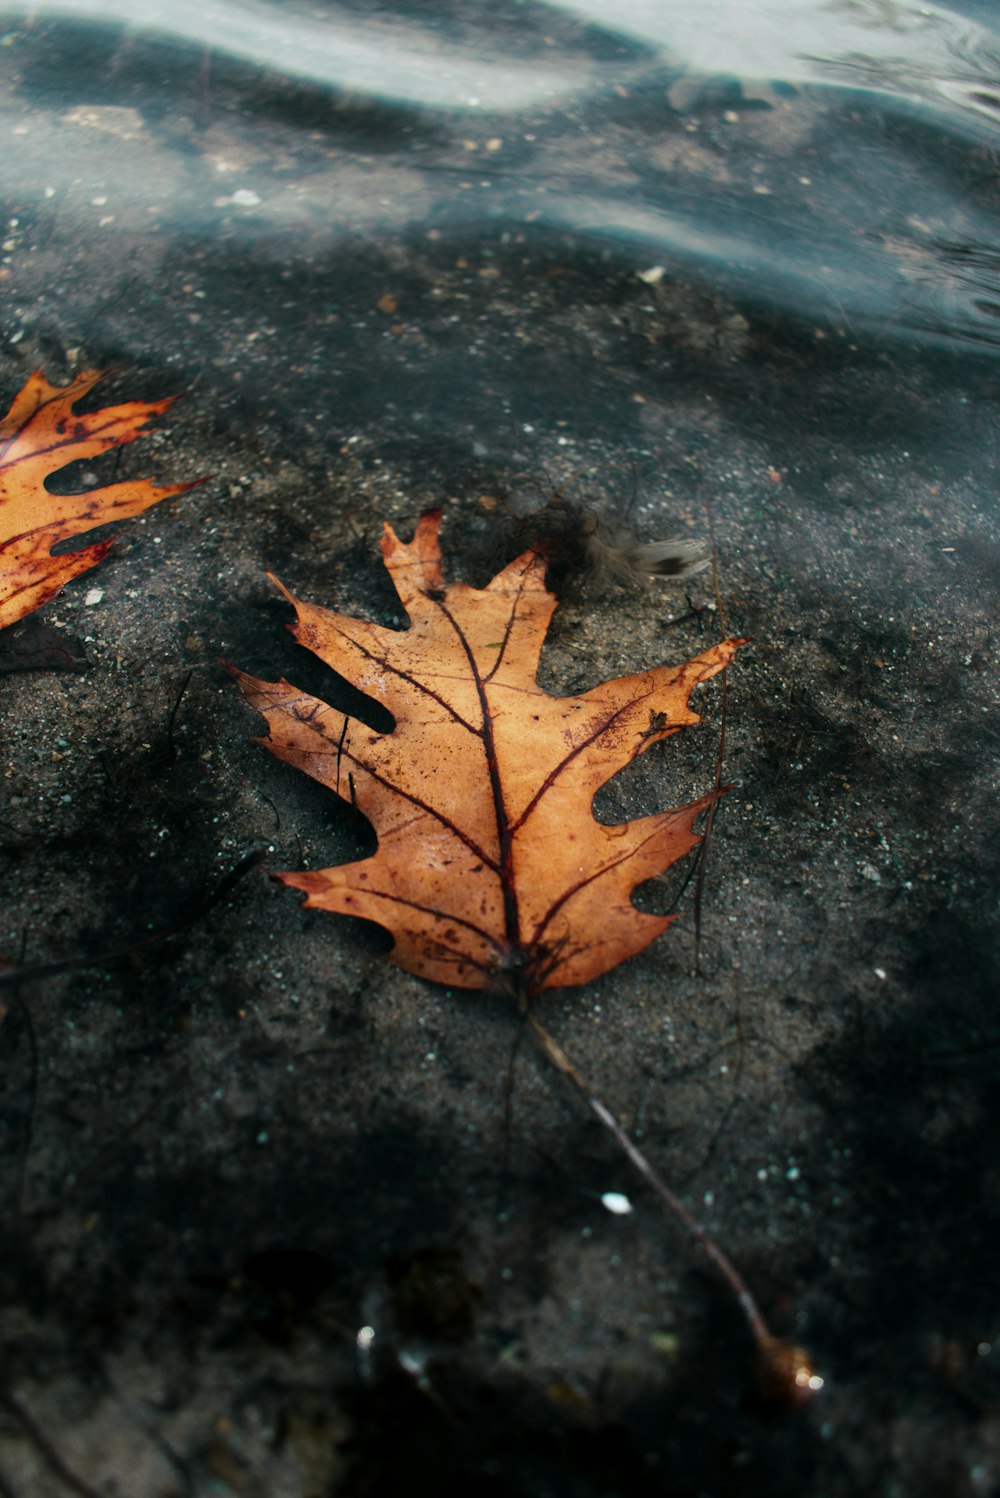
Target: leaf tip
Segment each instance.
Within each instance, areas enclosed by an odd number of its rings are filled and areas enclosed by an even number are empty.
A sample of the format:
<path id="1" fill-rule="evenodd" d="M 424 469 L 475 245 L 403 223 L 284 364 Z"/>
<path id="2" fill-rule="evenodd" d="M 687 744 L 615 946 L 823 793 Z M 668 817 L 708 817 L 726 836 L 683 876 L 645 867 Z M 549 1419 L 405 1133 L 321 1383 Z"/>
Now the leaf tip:
<path id="1" fill-rule="evenodd" d="M 297 609 L 298 605 L 295 597 L 276 575 L 268 572 L 264 575 L 290 604 Z"/>
<path id="2" fill-rule="evenodd" d="M 263 711 L 254 700 L 269 684 L 245 672 L 224 658 L 219 658 L 219 663 L 222 667 L 235 681 L 248 703 L 262 713 Z"/>

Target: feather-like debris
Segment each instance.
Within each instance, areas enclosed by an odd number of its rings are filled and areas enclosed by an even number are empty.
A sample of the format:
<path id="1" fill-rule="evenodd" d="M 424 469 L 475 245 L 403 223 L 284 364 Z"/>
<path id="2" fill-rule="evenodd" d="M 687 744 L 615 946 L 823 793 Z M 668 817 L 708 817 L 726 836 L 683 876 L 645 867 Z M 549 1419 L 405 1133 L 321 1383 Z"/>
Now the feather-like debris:
<path id="1" fill-rule="evenodd" d="M 653 578 L 686 578 L 702 571 L 710 564 L 708 550 L 701 542 L 679 539 L 640 541 L 630 526 L 610 519 L 592 507 L 557 496 L 538 509 L 515 517 L 513 541 L 518 548 L 534 547 L 548 559 L 551 581 L 558 591 L 560 586 L 575 581 L 598 589 L 614 584 L 637 585 Z"/>

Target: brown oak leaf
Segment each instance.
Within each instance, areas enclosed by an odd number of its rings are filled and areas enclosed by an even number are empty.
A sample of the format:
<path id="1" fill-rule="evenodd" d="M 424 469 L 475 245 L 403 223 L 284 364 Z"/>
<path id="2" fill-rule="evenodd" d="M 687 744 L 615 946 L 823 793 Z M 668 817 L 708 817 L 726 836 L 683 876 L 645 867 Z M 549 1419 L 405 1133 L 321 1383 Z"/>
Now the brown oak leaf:
<path id="1" fill-rule="evenodd" d="M 713 797 L 623 824 L 601 825 L 591 814 L 595 792 L 641 752 L 699 718 L 687 706 L 691 689 L 724 669 L 743 640 L 726 640 L 677 668 L 653 667 L 573 696 L 554 698 L 538 686 L 535 673 L 556 602 L 545 586 L 545 559 L 529 549 L 480 590 L 443 580 L 438 539 L 440 511 L 423 515 L 411 543 L 402 542 L 386 525 L 381 555 L 411 622 L 406 631 L 388 629 L 296 600 L 295 638 L 393 715 L 395 727 L 382 734 L 284 681 L 267 684 L 232 668 L 248 701 L 265 716 L 269 729 L 266 747 L 359 808 L 375 827 L 379 845 L 373 856 L 338 867 L 276 876 L 306 894 L 308 906 L 374 920 L 393 934 L 392 962 L 426 979 L 466 988 L 512 987 L 527 999 L 548 988 L 585 983 L 648 946 L 675 918 L 641 913 L 630 901 L 637 884 L 661 873 L 696 845 L 695 820 Z"/>
<path id="2" fill-rule="evenodd" d="M 124 480 L 72 494 L 51 493 L 44 480 L 72 462 L 89 459 L 140 437 L 149 420 L 167 410 L 176 397 L 150 402 L 131 402 L 80 415 L 72 408 L 103 377 L 99 371 L 86 369 L 65 386 L 53 386 L 39 370 L 32 374 L 0 424 L 0 628 L 9 626 L 53 597 L 67 581 L 97 564 L 113 544 L 113 537 L 55 557 L 50 552 L 57 543 L 107 523 L 136 514 L 165 499 L 194 487 L 192 482 L 158 487 L 145 480 Z"/>

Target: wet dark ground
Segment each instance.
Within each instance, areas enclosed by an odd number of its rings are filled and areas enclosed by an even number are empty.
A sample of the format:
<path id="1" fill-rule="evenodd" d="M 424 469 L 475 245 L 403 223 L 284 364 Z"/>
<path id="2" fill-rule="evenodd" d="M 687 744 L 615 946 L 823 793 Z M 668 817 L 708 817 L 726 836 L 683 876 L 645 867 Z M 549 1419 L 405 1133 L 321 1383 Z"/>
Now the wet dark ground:
<path id="1" fill-rule="evenodd" d="M 496 1495 L 986 1495 L 1000 1487 L 997 850 L 997 428 L 993 356 L 883 340 L 844 321 L 794 318 L 668 273 L 652 284 L 584 238 L 537 235 L 294 237 L 117 230 L 114 243 L 11 197 L 16 243 L 5 284 L 0 387 L 10 398 L 38 362 L 54 379 L 85 363 L 113 369 L 98 403 L 188 391 L 155 436 L 127 452 L 119 471 L 209 482 L 128 526 L 107 562 L 2 641 L 2 728 L 2 951 L 25 965 L 80 958 L 81 966 L 4 989 L 0 1031 L 3 1383 L 0 1404 L 0 1493 L 32 1498 L 71 1492 L 52 1452 L 98 1494 L 147 1495 Z M 383 518 L 407 534 L 425 507 L 443 503 L 448 574 L 480 584 L 505 557 L 504 504 L 541 503 L 556 490 L 632 518 L 644 537 L 717 534 L 723 622 L 709 584 L 570 590 L 543 660 L 543 683 L 558 693 L 694 653 L 726 631 L 754 639 L 730 672 L 725 776 L 737 782 L 715 820 L 696 975 L 692 918 L 602 981 L 544 999 L 541 1018 L 745 1273 L 776 1330 L 811 1348 L 828 1384 L 806 1413 L 778 1418 L 753 1398 L 751 1341 L 730 1298 L 560 1082 L 524 1044 L 506 1003 L 430 987 L 385 965 L 374 929 L 304 910 L 265 870 L 325 867 L 371 845 L 349 810 L 250 742 L 257 723 L 218 662 L 330 692 L 329 673 L 293 644 L 266 568 L 301 596 L 390 623 L 399 616 L 376 550 Z M 722 696 L 717 683 L 700 693 L 705 723 L 649 753 L 598 804 L 610 821 L 681 803 L 712 785 Z M 76 669 L 48 670 L 22 656 L 52 641 Z M 615 1218 L 599 1200 L 610 1189 L 629 1193 L 636 1212 Z M 107 961 L 101 955 L 178 924 L 178 932 Z M 213 902 L 226 877 L 251 852 L 262 859 Z M 662 908 L 678 893 L 674 877 L 642 896 Z"/>

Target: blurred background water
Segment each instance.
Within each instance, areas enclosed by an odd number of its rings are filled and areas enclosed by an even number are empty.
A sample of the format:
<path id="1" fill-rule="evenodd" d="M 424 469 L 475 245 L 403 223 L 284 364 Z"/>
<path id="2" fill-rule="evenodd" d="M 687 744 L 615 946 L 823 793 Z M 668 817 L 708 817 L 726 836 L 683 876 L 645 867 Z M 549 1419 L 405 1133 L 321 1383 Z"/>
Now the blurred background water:
<path id="1" fill-rule="evenodd" d="M 482 278 L 517 265 L 529 323 L 540 282 L 583 264 L 603 263 L 609 277 L 637 277 L 626 313 L 636 333 L 654 341 L 687 318 L 672 285 L 726 299 L 697 338 L 746 342 L 743 317 L 778 318 L 848 342 L 875 337 L 883 347 L 936 343 L 979 357 L 1000 346 L 1000 266 L 996 214 L 1000 183 L 1000 38 L 995 7 L 979 0 L 929 6 L 902 0 L 649 0 L 477 4 L 477 0 L 345 5 L 253 0 L 50 0 L 3 10 L 0 128 L 5 142 L 0 182 L 11 206 L 4 272 L 3 336 L 85 338 L 97 318 L 106 342 L 142 343 L 182 258 L 203 254 L 205 279 L 187 295 L 231 298 L 226 338 L 307 338 L 309 356 L 359 418 L 357 379 L 399 404 L 405 427 L 476 425 L 478 442 L 491 441 L 477 382 L 489 380 L 496 403 L 535 416 L 552 401 L 553 371 L 545 340 L 486 307 L 470 329 L 456 308 L 414 307 L 454 248 L 476 245 Z M 354 282 L 373 273 L 372 257 L 396 256 L 398 275 L 365 317 L 403 326 L 385 359 L 369 346 L 360 371 L 350 365 L 366 333 L 351 305 Z M 43 306 L 18 306 L 19 278 L 52 270 Z M 220 319 L 207 316 L 198 335 L 201 360 L 219 359 Z M 578 371 L 602 416 L 615 404 Z M 78 254 L 95 241 L 101 265 Z M 289 283 L 278 299 L 267 271 Z M 161 352 L 190 363 L 193 349 Z"/>

